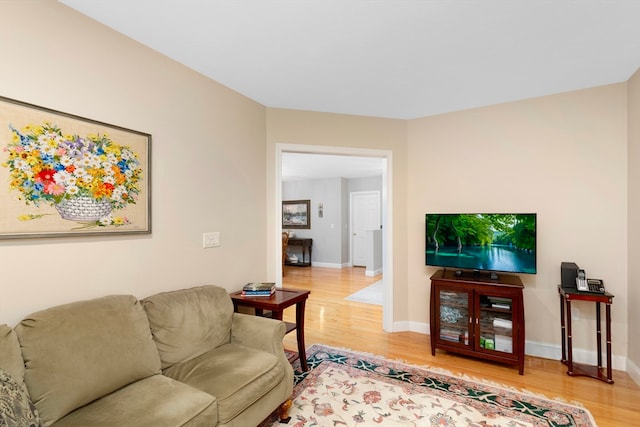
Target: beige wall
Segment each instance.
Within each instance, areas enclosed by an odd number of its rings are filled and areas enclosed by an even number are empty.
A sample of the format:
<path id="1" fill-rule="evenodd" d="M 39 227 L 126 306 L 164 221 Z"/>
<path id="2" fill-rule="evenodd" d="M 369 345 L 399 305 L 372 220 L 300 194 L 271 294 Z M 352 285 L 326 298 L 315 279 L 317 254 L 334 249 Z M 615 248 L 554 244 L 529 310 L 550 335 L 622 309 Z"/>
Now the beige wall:
<path id="1" fill-rule="evenodd" d="M 537 257 L 537 275 L 521 275 L 525 286 L 525 305 L 527 352 L 556 354 L 560 341 L 559 303 L 557 289 L 561 261 L 574 261 L 592 277 L 602 278 L 616 297 L 613 313 L 614 353 L 620 356 L 626 355 L 627 319 L 627 175 L 626 84 L 612 85 L 414 120 L 409 123 L 408 152 L 408 241 L 409 317 L 416 321 L 428 322 L 427 302 L 429 290 L 427 279 L 436 269 L 424 267 L 424 213 L 429 212 L 533 212 L 538 214 Z M 574 320 L 574 342 L 577 349 L 595 350 L 595 310 L 589 305 L 578 307 L 580 319 Z"/>
<path id="2" fill-rule="evenodd" d="M 628 215 L 629 221 L 629 243 L 628 296 L 628 311 L 629 315 L 627 323 L 636 326 L 640 325 L 640 281 L 640 270 L 637 264 L 640 259 L 640 70 L 638 70 L 628 82 L 628 122 L 629 150 L 628 163 L 629 173 L 628 177 L 629 187 L 628 191 L 629 211 Z M 640 340 L 636 329 L 630 326 L 628 333 L 630 370 L 636 382 L 640 383 Z"/>
<path id="3" fill-rule="evenodd" d="M 142 297 L 158 291 L 215 282 L 232 291 L 248 280 L 274 279 L 277 218 L 275 202 L 276 144 L 282 144 L 386 150 L 393 152 L 393 237 L 394 321 L 417 331 L 428 323 L 428 276 L 434 271 L 424 266 L 424 212 L 525 211 L 538 213 L 538 275 L 524 277 L 528 341 L 552 352 L 559 348 L 558 282 L 560 261 L 576 261 L 592 277 L 601 277 L 616 296 L 613 309 L 614 355 L 629 356 L 637 368 L 640 361 L 640 344 L 626 324 L 638 324 L 639 274 L 628 267 L 640 249 L 640 200 L 638 193 L 640 150 L 640 74 L 625 83 L 408 121 L 266 108 L 158 54 L 52 0 L 0 1 L 0 95 L 153 134 L 153 234 L 147 236 L 18 240 L 0 240 L 0 323 L 14 324 L 31 311 L 59 303 L 113 293 L 129 293 Z M 581 306 L 574 327 L 576 346 L 590 353 L 593 349 L 594 311 Z M 202 250 L 202 232 L 222 231 L 222 248 Z"/>
<path id="4" fill-rule="evenodd" d="M 157 291 L 213 283 L 234 291 L 249 280 L 263 280 L 266 274 L 265 259 L 266 232 L 263 218 L 265 214 L 265 108 L 52 0 L 0 1 L 0 95 L 152 134 L 152 235 L 134 237 L 70 238 L 20 240 L 0 240 L 0 323 L 14 324 L 30 312 L 55 304 L 113 293 L 130 293 L 142 298 Z M 222 247 L 202 250 L 202 232 L 221 231 Z"/>

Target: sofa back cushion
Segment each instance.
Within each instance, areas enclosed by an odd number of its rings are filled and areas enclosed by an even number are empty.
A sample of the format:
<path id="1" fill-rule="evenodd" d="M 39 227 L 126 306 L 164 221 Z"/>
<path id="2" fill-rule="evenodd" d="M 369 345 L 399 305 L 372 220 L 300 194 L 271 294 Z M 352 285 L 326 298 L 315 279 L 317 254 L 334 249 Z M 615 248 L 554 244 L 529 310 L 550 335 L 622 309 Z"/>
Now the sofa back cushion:
<path id="1" fill-rule="evenodd" d="M 188 289 L 161 293 L 145 298 L 142 302 L 148 316 L 153 338 L 158 348 L 163 369 L 193 359 L 230 341 L 231 326 L 233 311 L 233 304 L 226 290 L 216 286 L 202 286 Z"/>
<path id="2" fill-rule="evenodd" d="M 19 339 L 26 367 L 25 380 L 33 401 L 41 416 L 44 426 L 49 425 L 77 408 L 129 384 L 160 372 L 159 357 L 151 336 L 148 321 L 141 305 L 134 296 L 116 295 L 85 301 L 76 302 L 51 308 L 29 315 L 15 329 Z"/>
<path id="3" fill-rule="evenodd" d="M 0 327 L 0 368 L 7 372 L 14 379 L 19 383 L 22 384 L 24 380 L 24 362 L 21 353 L 20 345 L 15 331 L 7 325 L 3 324 Z"/>

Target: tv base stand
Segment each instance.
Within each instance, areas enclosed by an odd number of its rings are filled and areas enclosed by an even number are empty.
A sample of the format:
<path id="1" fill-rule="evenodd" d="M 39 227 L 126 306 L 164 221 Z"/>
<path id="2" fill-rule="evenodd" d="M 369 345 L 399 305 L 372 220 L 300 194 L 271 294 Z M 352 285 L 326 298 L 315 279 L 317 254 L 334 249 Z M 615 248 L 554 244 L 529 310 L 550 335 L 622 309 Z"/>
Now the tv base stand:
<path id="1" fill-rule="evenodd" d="M 490 274 L 476 272 L 459 275 L 455 270 L 439 270 L 431 276 L 430 313 L 430 336 L 432 355 L 435 356 L 437 349 L 509 364 L 516 365 L 521 376 L 524 372 L 525 322 L 524 323 L 523 285 L 519 277 L 514 275 L 500 275 L 499 279 L 493 279 Z"/>
<path id="2" fill-rule="evenodd" d="M 458 269 L 460 270 L 455 270 L 454 275 L 456 277 L 464 278 L 469 279 L 471 278 L 476 279 L 484 279 L 488 278 L 493 281 L 499 281 L 499 275 L 495 272 L 485 272 L 478 270 L 467 271 Z M 447 269 L 442 270 L 446 273 L 448 273 Z"/>

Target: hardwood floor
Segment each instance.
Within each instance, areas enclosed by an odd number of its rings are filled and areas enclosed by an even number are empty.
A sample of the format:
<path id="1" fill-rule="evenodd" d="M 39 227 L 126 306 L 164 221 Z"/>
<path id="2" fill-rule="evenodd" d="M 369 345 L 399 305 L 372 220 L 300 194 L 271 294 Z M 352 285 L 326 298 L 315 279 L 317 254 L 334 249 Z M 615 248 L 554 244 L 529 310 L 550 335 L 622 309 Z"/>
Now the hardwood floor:
<path id="1" fill-rule="evenodd" d="M 591 412 L 599 427 L 616 426 L 640 426 L 640 388 L 625 371 L 614 371 L 613 376 L 615 383 L 611 385 L 587 377 L 569 377 L 566 373 L 566 366 L 556 360 L 526 356 L 524 376 L 520 376 L 514 367 L 447 353 L 439 350 L 435 357 L 431 357 L 429 335 L 411 332 L 385 333 L 382 328 L 382 306 L 346 301 L 345 297 L 380 279 L 365 276 L 363 268 L 350 268 L 338 269 L 314 267 L 287 267 L 283 281 L 284 287 L 308 289 L 311 293 L 306 305 L 305 328 L 305 339 L 307 347 L 315 343 L 361 351 L 414 364 L 445 368 L 455 374 L 490 380 L 501 384 L 542 394 L 549 398 L 560 398 L 569 402 L 579 402 Z M 285 348 L 296 350 L 295 332 L 285 336 Z M 284 314 L 284 320 L 295 321 L 295 308 L 287 308 Z M 425 311 L 429 305 L 425 300 Z"/>

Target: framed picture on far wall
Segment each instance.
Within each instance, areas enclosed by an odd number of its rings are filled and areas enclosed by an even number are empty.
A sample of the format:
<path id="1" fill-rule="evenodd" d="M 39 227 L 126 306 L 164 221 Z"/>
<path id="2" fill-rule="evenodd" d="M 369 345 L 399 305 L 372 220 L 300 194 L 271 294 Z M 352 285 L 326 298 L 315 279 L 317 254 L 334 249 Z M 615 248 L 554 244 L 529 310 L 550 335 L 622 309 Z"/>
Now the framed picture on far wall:
<path id="1" fill-rule="evenodd" d="M 282 201 L 282 227 L 289 229 L 310 229 L 310 200 L 295 200 L 291 201 Z"/>
<path id="2" fill-rule="evenodd" d="M 91 235 L 115 235 L 136 233 L 149 234 L 151 230 L 150 192 L 151 188 L 150 151 L 151 135 L 117 126 L 6 98 L 0 96 L 0 220 L 0 239 L 82 236 Z"/>

